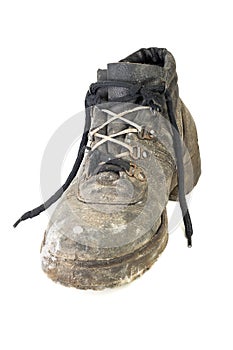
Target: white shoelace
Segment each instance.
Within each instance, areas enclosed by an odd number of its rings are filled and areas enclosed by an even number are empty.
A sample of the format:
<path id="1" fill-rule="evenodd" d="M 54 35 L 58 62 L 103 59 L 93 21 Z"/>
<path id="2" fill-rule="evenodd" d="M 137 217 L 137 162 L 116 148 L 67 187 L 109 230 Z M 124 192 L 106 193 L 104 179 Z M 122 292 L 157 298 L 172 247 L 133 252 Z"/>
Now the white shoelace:
<path id="1" fill-rule="evenodd" d="M 116 158 L 120 158 L 124 156 L 130 155 L 134 157 L 135 146 L 132 146 L 122 141 L 116 139 L 117 136 L 124 135 L 131 133 L 138 133 L 142 131 L 142 126 L 124 117 L 127 115 L 138 111 L 151 109 L 147 106 L 140 106 L 129 110 L 124 111 L 118 114 L 107 109 L 102 109 L 101 111 L 108 114 L 112 117 L 101 125 L 89 132 L 90 136 L 90 145 L 94 136 L 102 139 L 94 144 L 91 148 L 92 152 L 93 151 L 106 142 L 111 142 L 120 145 L 128 150 L 128 152 L 121 153 L 115 156 Z M 105 135 L 97 132 L 115 120 L 118 119 L 132 126 L 119 132 L 108 135 Z"/>

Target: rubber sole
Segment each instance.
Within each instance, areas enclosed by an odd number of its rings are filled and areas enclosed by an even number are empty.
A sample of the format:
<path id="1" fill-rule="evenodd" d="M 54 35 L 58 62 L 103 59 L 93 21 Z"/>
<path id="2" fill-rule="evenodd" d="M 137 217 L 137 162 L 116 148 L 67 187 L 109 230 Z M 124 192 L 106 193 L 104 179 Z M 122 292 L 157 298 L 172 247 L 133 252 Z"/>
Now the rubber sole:
<path id="1" fill-rule="evenodd" d="M 86 261 L 62 259 L 57 257 L 50 257 L 54 264 L 42 264 L 42 268 L 49 278 L 66 286 L 73 287 L 80 289 L 86 289 L 101 290 L 105 288 L 111 288 L 123 285 L 131 282 L 148 270 L 151 266 L 158 258 L 165 248 L 168 240 L 168 233 L 167 214 L 165 209 L 161 217 L 161 223 L 159 229 L 155 232 L 150 241 L 133 252 L 124 256 L 107 260 Z M 45 267 L 49 265 L 49 270 Z"/>

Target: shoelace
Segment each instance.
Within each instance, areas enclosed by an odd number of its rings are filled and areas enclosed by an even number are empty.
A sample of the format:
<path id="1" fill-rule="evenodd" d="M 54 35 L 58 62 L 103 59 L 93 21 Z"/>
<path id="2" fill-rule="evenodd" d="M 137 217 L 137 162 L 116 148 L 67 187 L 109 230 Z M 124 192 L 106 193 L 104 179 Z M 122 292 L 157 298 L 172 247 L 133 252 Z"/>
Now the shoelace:
<path id="1" fill-rule="evenodd" d="M 117 114 L 107 109 L 101 109 L 102 112 L 106 113 L 113 117 L 104 122 L 103 124 L 92 130 L 89 133 L 91 140 L 95 136 L 101 139 L 101 140 L 94 144 L 91 148 L 92 152 L 93 151 L 106 142 L 110 142 L 115 143 L 129 150 L 125 152 L 115 155 L 115 158 L 120 158 L 129 155 L 133 158 L 135 157 L 134 152 L 135 147 L 130 145 L 125 142 L 116 139 L 117 136 L 125 135 L 131 133 L 135 133 L 139 134 L 142 132 L 143 126 L 139 125 L 125 117 L 130 114 L 142 110 L 149 109 L 151 107 L 141 106 L 131 109 L 132 110 L 127 110 Z M 128 128 L 116 133 L 109 135 L 105 135 L 97 132 L 117 119 L 121 120 L 127 124 L 133 126 L 130 128 Z"/>
<path id="2" fill-rule="evenodd" d="M 185 234 L 187 239 L 188 247 L 192 247 L 192 239 L 193 231 L 192 224 L 186 201 L 184 185 L 184 170 L 181 139 L 179 135 L 179 130 L 176 121 L 171 95 L 164 82 L 151 86 L 146 86 L 139 83 L 134 83 L 122 81 L 101 81 L 91 85 L 86 97 L 85 104 L 87 109 L 86 113 L 85 130 L 83 134 L 79 149 L 78 154 L 73 167 L 67 179 L 61 188 L 43 204 L 25 213 L 17 220 L 13 226 L 16 227 L 20 222 L 38 215 L 47 209 L 61 197 L 64 191 L 68 188 L 75 177 L 78 171 L 84 156 L 88 141 L 88 136 L 90 132 L 91 119 L 90 113 L 88 107 L 104 102 L 99 92 L 101 88 L 118 87 L 128 89 L 129 93 L 122 97 L 116 99 L 117 102 L 126 102 L 133 98 L 137 103 L 141 99 L 140 104 L 151 108 L 160 111 L 161 109 L 160 105 L 156 102 L 156 95 L 165 94 L 167 108 L 169 120 L 175 131 L 173 134 L 173 141 L 175 154 L 177 163 L 178 189 L 179 200 L 185 228 Z M 102 143 L 109 141 L 120 143 L 120 141 L 113 138 L 121 134 L 118 133 L 112 136 L 99 134 L 100 126 L 91 132 L 102 139 L 93 147 L 97 148 Z M 132 122 L 126 121 L 137 130 L 139 126 Z M 111 112 L 114 119 L 115 118 L 120 118 L 115 113 Z M 124 113 L 120 117 L 123 121 Z M 109 121 L 104 124 L 109 124 Z M 128 131 L 124 130 L 126 134 Z M 142 106 L 137 108 L 142 108 Z"/>

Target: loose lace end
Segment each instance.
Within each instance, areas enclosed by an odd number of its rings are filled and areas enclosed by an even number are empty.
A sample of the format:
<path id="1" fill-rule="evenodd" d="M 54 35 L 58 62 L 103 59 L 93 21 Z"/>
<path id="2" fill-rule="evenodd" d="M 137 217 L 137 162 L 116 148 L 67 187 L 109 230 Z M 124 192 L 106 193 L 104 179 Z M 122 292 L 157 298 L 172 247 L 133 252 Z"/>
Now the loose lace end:
<path id="1" fill-rule="evenodd" d="M 192 246 L 192 241 L 193 229 L 191 220 L 190 215 L 188 210 L 187 209 L 186 213 L 183 218 L 185 227 L 185 235 L 187 239 L 187 243 L 189 248 L 193 247 Z M 185 202 L 186 206 L 188 205 Z"/>
<path id="2" fill-rule="evenodd" d="M 193 238 L 189 237 L 187 239 L 188 244 L 187 242 L 188 246 L 188 248 L 191 248 L 192 246 L 192 239 Z"/>
<path id="3" fill-rule="evenodd" d="M 26 220 L 35 216 L 39 214 L 39 211 L 38 214 L 35 212 L 35 208 L 33 211 L 29 211 L 24 214 L 14 223 L 13 227 L 16 228 L 20 222 Z"/>
<path id="4" fill-rule="evenodd" d="M 14 223 L 13 227 L 16 228 L 21 221 L 22 221 L 21 218 L 19 219 Z"/>

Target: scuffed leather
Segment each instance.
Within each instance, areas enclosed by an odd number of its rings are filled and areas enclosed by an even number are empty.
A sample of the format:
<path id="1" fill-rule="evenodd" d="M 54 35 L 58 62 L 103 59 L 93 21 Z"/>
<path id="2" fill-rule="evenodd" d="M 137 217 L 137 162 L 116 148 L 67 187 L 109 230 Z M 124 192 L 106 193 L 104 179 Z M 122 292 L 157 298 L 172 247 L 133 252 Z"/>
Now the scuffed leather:
<path id="1" fill-rule="evenodd" d="M 148 159 L 133 160 L 145 172 L 146 181 L 141 183 L 125 174 L 117 174 L 110 172 L 94 175 L 92 170 L 104 154 L 112 156 L 121 151 L 118 146 L 111 144 L 101 146 L 95 156 L 90 153 L 85 157 L 79 173 L 68 190 L 64 194 L 53 215 L 47 228 L 42 246 L 42 265 L 45 272 L 53 279 L 67 285 L 79 288 L 91 288 L 95 289 L 119 285 L 130 281 L 148 269 L 165 247 L 167 236 L 166 212 L 165 208 L 169 199 L 178 200 L 177 175 L 171 128 L 168 117 L 164 96 L 161 96 L 161 115 L 144 112 L 136 113 L 130 117 L 140 125 L 144 125 L 156 131 L 156 138 L 152 140 L 141 140 L 135 135 L 128 135 L 124 138 L 134 144 L 138 144 L 147 151 Z M 109 63 L 107 69 L 98 71 L 98 80 L 122 80 L 154 85 L 156 81 L 164 81 L 171 94 L 175 111 L 178 128 L 185 146 L 183 155 L 185 178 L 185 193 L 190 192 L 197 182 L 201 172 L 199 149 L 195 124 L 188 110 L 179 97 L 175 60 L 171 54 L 166 49 L 151 48 L 139 50 L 117 63 Z M 117 98 L 127 93 L 126 89 L 116 88 L 110 88 L 101 90 L 101 98 L 107 102 L 107 107 L 113 111 L 124 110 L 132 106 L 133 100 L 126 103 L 117 103 Z M 150 248 L 148 260 L 142 264 L 136 261 L 131 264 L 125 263 L 125 257 L 151 242 L 152 238 L 157 239 L 157 233 L 162 226 L 161 238 L 164 242 L 160 251 L 154 242 Z M 92 108 L 92 123 L 91 128 L 102 124 L 109 116 L 101 112 L 101 105 Z M 120 258 L 119 268 L 116 273 L 116 265 L 101 269 L 98 264 L 93 268 L 89 268 L 88 262 L 105 262 L 107 267 L 110 260 Z M 110 133 L 125 127 L 124 123 L 115 122 L 107 127 Z"/>

